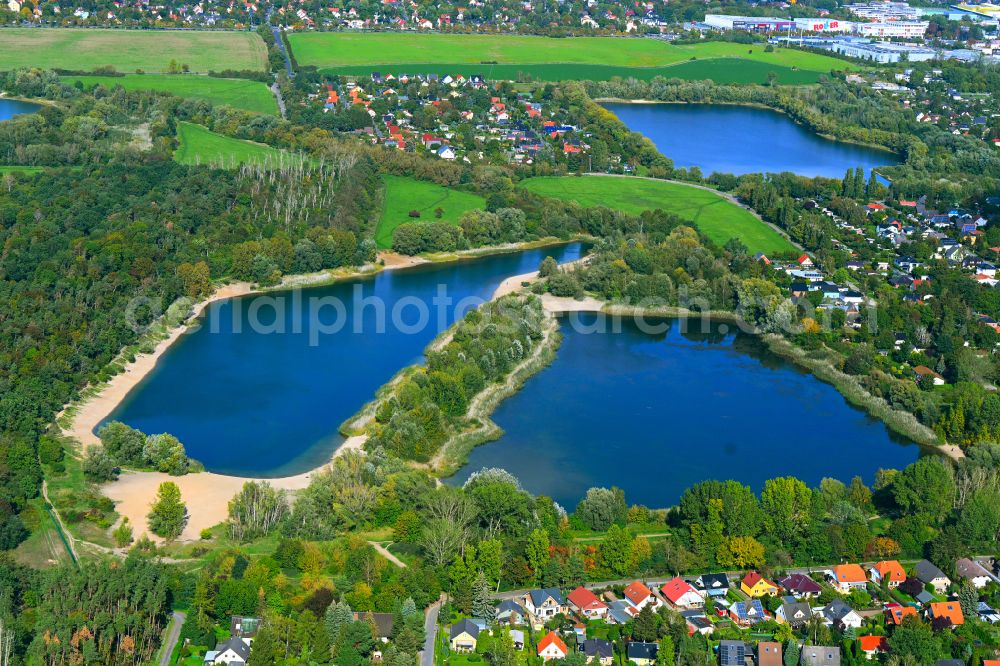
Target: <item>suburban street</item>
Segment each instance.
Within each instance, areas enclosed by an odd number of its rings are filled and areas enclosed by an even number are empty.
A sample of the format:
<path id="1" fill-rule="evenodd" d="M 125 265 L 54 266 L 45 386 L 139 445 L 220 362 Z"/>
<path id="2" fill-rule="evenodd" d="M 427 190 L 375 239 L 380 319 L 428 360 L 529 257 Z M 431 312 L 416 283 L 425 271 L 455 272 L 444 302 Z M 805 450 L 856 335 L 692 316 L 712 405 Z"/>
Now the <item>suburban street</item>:
<path id="1" fill-rule="evenodd" d="M 438 627 L 438 617 L 440 609 L 446 599 L 446 595 L 442 593 L 441 597 L 429 606 L 425 614 L 425 641 L 423 649 L 419 652 L 420 666 L 433 666 L 434 662 L 434 651 Z"/>

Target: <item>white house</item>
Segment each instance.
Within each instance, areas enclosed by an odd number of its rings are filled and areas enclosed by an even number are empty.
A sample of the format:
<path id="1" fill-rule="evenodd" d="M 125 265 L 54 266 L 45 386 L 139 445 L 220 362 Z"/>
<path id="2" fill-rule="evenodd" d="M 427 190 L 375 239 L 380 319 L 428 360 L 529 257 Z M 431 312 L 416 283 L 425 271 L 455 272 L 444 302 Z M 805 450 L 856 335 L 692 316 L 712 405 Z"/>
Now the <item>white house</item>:
<path id="1" fill-rule="evenodd" d="M 639 581 L 635 581 L 626 587 L 623 592 L 626 599 L 630 605 L 638 611 L 640 611 L 648 605 L 653 611 L 660 605 L 662 605 L 660 601 L 646 585 Z"/>
<path id="2" fill-rule="evenodd" d="M 980 589 L 992 582 L 1000 582 L 997 577 L 977 561 L 967 558 L 957 559 L 955 566 L 955 570 L 957 575 L 961 578 L 970 581 L 976 589 Z"/>

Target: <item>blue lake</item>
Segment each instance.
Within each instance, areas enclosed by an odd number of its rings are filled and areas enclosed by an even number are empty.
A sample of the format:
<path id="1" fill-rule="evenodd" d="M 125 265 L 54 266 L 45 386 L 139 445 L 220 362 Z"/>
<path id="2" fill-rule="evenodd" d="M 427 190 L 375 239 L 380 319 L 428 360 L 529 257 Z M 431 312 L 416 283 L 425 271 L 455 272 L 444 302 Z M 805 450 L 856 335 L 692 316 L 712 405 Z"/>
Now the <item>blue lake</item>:
<path id="1" fill-rule="evenodd" d="M 9 119 L 16 115 L 33 113 L 39 110 L 39 106 L 34 104 L 17 100 L 6 99 L 0 98 L 0 121 Z"/>
<path id="2" fill-rule="evenodd" d="M 632 130 L 643 134 L 655 144 L 660 153 L 673 160 L 676 167 L 698 166 L 706 176 L 713 172 L 736 174 L 790 172 L 809 177 L 819 176 L 842 178 L 848 168 L 863 167 L 868 174 L 873 167 L 899 164 L 898 156 L 888 152 L 825 139 L 795 123 L 784 114 L 762 108 L 704 104 L 608 104 L 604 105 Z"/>
<path id="3" fill-rule="evenodd" d="M 461 484 L 472 472 L 487 467 L 503 467 L 515 475 L 530 492 L 549 495 L 571 510 L 589 487 L 616 485 L 624 490 L 628 501 L 661 508 L 675 503 L 685 488 L 702 479 L 737 479 L 759 491 L 768 478 L 793 474 L 815 487 L 824 476 L 848 481 L 859 474 L 870 484 L 879 468 L 901 468 L 917 459 L 920 449 L 893 438 L 881 422 L 850 406 L 835 389 L 770 353 L 758 339 L 714 324 L 705 331 L 697 322 L 663 321 L 666 332 L 652 334 L 623 319 L 618 333 L 587 333 L 598 325 L 610 326 L 611 320 L 595 314 L 573 315 L 585 327 L 580 331 L 563 318 L 564 339 L 555 361 L 496 409 L 494 420 L 506 433 L 498 440 L 472 451 L 468 464 L 448 483 Z"/>
<path id="4" fill-rule="evenodd" d="M 342 440 L 337 431 L 341 423 L 374 397 L 377 390 L 402 368 L 421 361 L 424 347 L 455 320 L 459 300 L 472 299 L 461 307 L 462 313 L 491 297 L 499 283 L 507 277 L 536 270 L 544 257 L 551 255 L 561 262 L 579 258 L 583 249 L 579 243 L 383 273 L 370 278 L 292 292 L 274 292 L 222 301 L 207 309 L 199 329 L 185 334 L 162 356 L 156 366 L 110 417 L 149 433 L 169 432 L 180 438 L 190 455 L 212 471 L 238 475 L 281 476 L 309 470 L 327 461 Z M 309 323 L 312 312 L 330 331 L 339 317 L 329 298 L 344 304 L 343 329 L 327 334 Z M 454 303 L 439 307 L 433 302 L 443 291 Z M 418 327 L 421 306 L 428 313 L 428 325 Z M 277 315 L 275 303 L 283 304 L 284 313 Z M 400 315 L 394 324 L 393 309 Z"/>

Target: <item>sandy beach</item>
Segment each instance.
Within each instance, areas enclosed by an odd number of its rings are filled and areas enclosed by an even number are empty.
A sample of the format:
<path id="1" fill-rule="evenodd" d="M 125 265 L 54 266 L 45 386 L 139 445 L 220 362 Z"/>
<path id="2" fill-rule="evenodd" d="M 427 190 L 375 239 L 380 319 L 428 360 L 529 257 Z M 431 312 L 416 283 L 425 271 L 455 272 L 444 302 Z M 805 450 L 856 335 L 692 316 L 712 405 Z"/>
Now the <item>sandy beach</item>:
<path id="1" fill-rule="evenodd" d="M 179 487 L 182 499 L 187 504 L 189 520 L 179 540 L 184 541 L 198 540 L 202 530 L 216 525 L 227 520 L 229 502 L 242 488 L 245 483 L 254 479 L 205 472 L 177 477 L 157 472 L 126 472 L 115 482 L 108 484 L 102 488 L 103 493 L 116 503 L 116 511 L 130 520 L 137 538 L 146 531 L 146 517 L 160 484 L 169 480 Z M 305 488 L 316 470 L 293 476 L 257 480 L 266 481 L 276 488 L 293 491 Z M 361 435 L 347 439 L 334 453 L 333 458 L 342 455 L 347 451 L 361 449 L 368 436 Z M 147 533 L 150 538 L 158 542 L 159 538 Z"/>
<path id="2" fill-rule="evenodd" d="M 591 297 L 586 297 L 579 299 L 568 297 L 558 297 L 551 294 L 542 294 L 540 298 L 544 309 L 548 312 L 554 314 L 573 312 L 601 312 L 606 305 L 604 301 Z M 506 279 L 498 286 L 493 295 L 494 299 L 513 293 L 520 292 L 532 283 L 537 280 L 539 275 L 538 270 L 528 273 L 512 276 Z M 568 267 L 586 260 L 586 257 L 562 265 L 562 267 Z"/>

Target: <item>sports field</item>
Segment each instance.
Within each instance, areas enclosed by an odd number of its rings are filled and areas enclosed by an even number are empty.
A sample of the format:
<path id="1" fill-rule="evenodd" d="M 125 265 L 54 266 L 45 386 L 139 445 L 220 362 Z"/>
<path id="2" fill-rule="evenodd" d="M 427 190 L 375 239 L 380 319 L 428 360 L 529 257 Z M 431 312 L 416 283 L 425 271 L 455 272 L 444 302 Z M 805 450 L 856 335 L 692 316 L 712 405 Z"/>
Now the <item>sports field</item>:
<path id="1" fill-rule="evenodd" d="M 207 165 L 225 168 L 234 168 L 246 162 L 255 162 L 277 167 L 281 165 L 299 162 L 302 158 L 290 153 L 265 145 L 236 139 L 217 134 L 200 125 L 181 121 L 178 125 L 178 134 L 179 146 L 174 154 L 174 159 L 179 163 L 191 165 Z"/>
<path id="2" fill-rule="evenodd" d="M 257 33 L 232 32 L 43 28 L 10 28 L 0 30 L 0 69 L 8 70 L 23 67 L 56 68 L 78 71 L 91 71 L 99 67 L 110 66 L 121 72 L 134 72 L 137 68 L 149 72 L 167 72 L 171 60 L 188 65 L 193 72 L 219 71 L 227 69 L 264 70 L 267 62 L 267 47 Z"/>
<path id="3" fill-rule="evenodd" d="M 590 80 L 603 81 L 616 77 L 649 80 L 659 76 L 687 80 L 711 80 L 719 84 L 761 84 L 769 82 L 769 75 L 773 73 L 777 78 L 776 83 L 786 85 L 805 85 L 817 83 L 823 72 L 799 69 L 757 61 L 733 58 L 713 58 L 687 61 L 663 67 L 634 67 L 586 64 L 498 64 L 494 65 L 421 63 L 400 65 L 358 65 L 322 68 L 325 73 L 361 77 L 369 77 L 372 72 L 399 74 L 442 73 L 465 76 L 484 75 L 488 80 L 537 81 Z"/>
<path id="4" fill-rule="evenodd" d="M 787 239 L 744 209 L 712 191 L 678 183 L 637 178 L 587 176 L 583 177 L 568 176 L 564 177 L 539 177 L 526 180 L 520 185 L 538 195 L 574 201 L 585 207 L 605 206 L 634 214 L 647 210 L 662 209 L 694 223 L 701 232 L 720 245 L 734 237 L 743 241 L 751 252 L 765 252 L 769 253 L 790 252 L 796 250 Z"/>
<path id="5" fill-rule="evenodd" d="M 477 72 L 489 76 L 486 71 L 490 65 L 540 65 L 553 69 L 537 68 L 538 78 L 594 78 L 592 74 L 604 68 L 625 68 L 614 75 L 621 75 L 634 69 L 661 68 L 687 63 L 689 67 L 698 60 L 735 59 L 824 74 L 832 69 L 856 69 L 851 64 L 828 56 L 790 49 L 777 48 L 768 54 L 760 44 L 751 46 L 726 42 L 709 42 L 690 45 L 676 45 L 653 39 L 580 37 L 562 39 L 524 36 L 463 35 L 388 33 L 365 34 L 312 32 L 292 34 L 289 39 L 299 64 L 321 67 L 373 66 L 406 68 L 415 71 L 417 66 L 450 72 L 451 66 L 476 65 Z M 558 71 L 555 65 L 600 66 L 592 71 L 589 67 Z"/>
<path id="6" fill-rule="evenodd" d="M 457 225 L 464 212 L 474 209 L 482 209 L 485 205 L 485 200 L 481 197 L 428 182 L 405 177 L 385 175 L 385 193 L 383 210 L 376 229 L 375 240 L 380 249 L 390 248 L 392 244 L 392 234 L 396 227 L 403 223 L 420 222 L 444 222 Z M 411 218 L 408 213 L 414 209 L 421 213 L 420 218 Z M 438 219 L 434 213 L 438 208 L 442 209 L 442 216 Z"/>
<path id="7" fill-rule="evenodd" d="M 265 83 L 243 79 L 232 79 L 195 75 L 173 75 L 131 74 L 120 77 L 88 76 L 70 76 L 62 77 L 68 84 L 80 80 L 87 89 L 99 84 L 110 89 L 117 85 L 121 85 L 127 90 L 151 90 L 167 92 L 182 97 L 204 100 L 215 105 L 226 105 L 263 114 L 278 115 L 277 102 Z"/>

